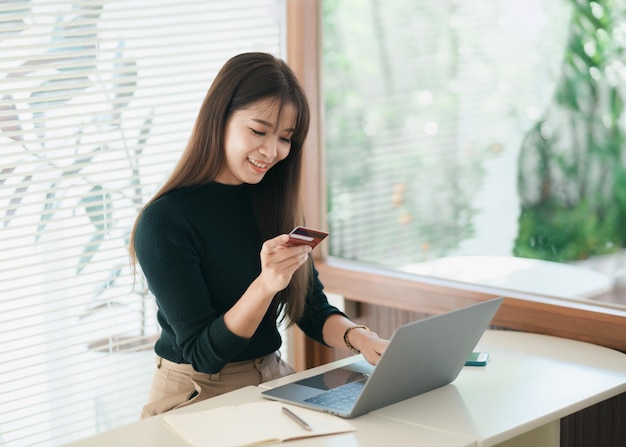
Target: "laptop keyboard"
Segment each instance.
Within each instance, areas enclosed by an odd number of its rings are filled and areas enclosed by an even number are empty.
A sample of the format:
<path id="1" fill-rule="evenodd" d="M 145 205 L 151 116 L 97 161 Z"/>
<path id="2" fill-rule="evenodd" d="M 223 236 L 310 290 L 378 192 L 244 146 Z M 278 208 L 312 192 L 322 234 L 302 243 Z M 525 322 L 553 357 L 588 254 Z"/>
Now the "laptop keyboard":
<path id="1" fill-rule="evenodd" d="M 364 385 L 364 381 L 360 381 L 356 382 L 353 382 L 334 388 L 304 400 L 307 402 L 318 405 L 331 408 L 342 411 L 349 411 L 354 406 L 359 396 Z"/>

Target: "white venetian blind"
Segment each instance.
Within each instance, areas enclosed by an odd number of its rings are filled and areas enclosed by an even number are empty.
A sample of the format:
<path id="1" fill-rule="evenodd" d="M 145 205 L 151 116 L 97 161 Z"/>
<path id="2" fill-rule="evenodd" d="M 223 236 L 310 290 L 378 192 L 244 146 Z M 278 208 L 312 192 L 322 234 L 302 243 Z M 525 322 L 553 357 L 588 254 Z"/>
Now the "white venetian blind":
<path id="1" fill-rule="evenodd" d="M 139 209 L 168 175 L 186 143 L 200 103 L 219 67 L 230 57 L 242 51 L 265 51 L 281 55 L 284 2 L 276 0 L 116 1 L 34 1 L 4 0 L 0 4 L 0 359 L 0 446 L 55 446 L 138 420 L 147 396 L 154 367 L 153 343 L 158 334 L 154 301 L 141 277 L 133 284 L 127 250 L 129 233 Z"/>

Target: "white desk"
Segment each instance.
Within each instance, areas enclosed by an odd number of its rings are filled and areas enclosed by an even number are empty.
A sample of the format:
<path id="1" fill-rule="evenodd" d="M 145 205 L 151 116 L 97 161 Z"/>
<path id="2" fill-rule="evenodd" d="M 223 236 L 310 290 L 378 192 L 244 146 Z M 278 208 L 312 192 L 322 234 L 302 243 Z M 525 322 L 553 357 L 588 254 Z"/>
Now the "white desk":
<path id="1" fill-rule="evenodd" d="M 613 350 L 581 342 L 542 335 L 504 331 L 487 331 L 477 346 L 477 350 L 488 351 L 491 357 L 487 367 L 481 368 L 466 367 L 452 384 L 372 413 L 383 417 L 471 437 L 477 441 L 477 446 L 491 446 L 508 441 L 506 445 L 559 446 L 560 419 L 578 411 L 626 391 L 626 355 Z"/>
<path id="2" fill-rule="evenodd" d="M 475 445 L 473 439 L 458 435 L 447 433 L 370 414 L 349 421 L 357 428 L 355 432 L 290 441 L 280 444 L 289 447 L 376 447 L 388 445 L 391 438 L 394 446 L 413 446 L 418 441 L 426 446 L 451 447 L 471 447 Z M 161 447 L 188 447 L 190 445 L 163 424 L 161 414 L 139 422 L 67 445 L 65 447 L 125 447 L 138 446 Z M 250 386 L 174 411 L 181 413 L 199 411 L 226 405 L 234 405 L 256 401 L 265 401 L 261 396 L 262 388 Z M 211 421 L 207 419 L 207 430 L 210 430 Z"/>
<path id="3" fill-rule="evenodd" d="M 452 384 L 351 420 L 357 432 L 287 442 L 286 446 L 346 447 L 403 446 L 423 445 L 447 447 L 491 446 L 501 444 L 509 446 L 531 445 L 538 447 L 558 445 L 560 418 L 626 391 L 626 355 L 612 350 L 580 342 L 541 335 L 502 331 L 487 331 L 476 348 L 490 352 L 491 358 L 487 367 L 466 367 Z M 144 445 L 154 447 L 189 447 L 184 441 L 164 426 L 161 415 L 68 445 L 74 447 L 100 447 Z M 303 378 L 352 360 L 344 359 L 339 361 L 264 384 L 260 387 L 248 387 L 178 410 L 182 412 L 192 412 L 220 406 L 261 400 L 260 390 L 282 383 Z"/>
<path id="4" fill-rule="evenodd" d="M 477 446 L 493 446 L 501 443 L 508 446 L 559 446 L 561 418 L 626 391 L 626 355 L 610 349 L 582 342 L 543 335 L 517 332 L 487 330 L 475 349 L 491 353 L 487 367 L 465 367 L 453 384 L 376 411 L 371 414 L 397 421 L 475 439 Z M 299 378 L 312 375 L 329 367 L 325 365 L 299 374 Z M 260 386 L 268 388 L 293 380 L 293 378 L 283 378 Z M 343 359 L 333 364 L 348 364 L 352 359 Z"/>

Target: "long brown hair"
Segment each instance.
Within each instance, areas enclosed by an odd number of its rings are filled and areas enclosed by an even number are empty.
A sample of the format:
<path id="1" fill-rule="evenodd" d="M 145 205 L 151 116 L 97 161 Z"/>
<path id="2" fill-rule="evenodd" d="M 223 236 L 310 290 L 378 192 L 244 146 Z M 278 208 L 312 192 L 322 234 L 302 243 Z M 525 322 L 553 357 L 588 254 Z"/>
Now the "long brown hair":
<path id="1" fill-rule="evenodd" d="M 263 241 L 288 231 L 296 225 L 303 223 L 303 211 L 299 193 L 300 187 L 302 156 L 302 147 L 309 129 L 310 113 L 306 96 L 295 75 L 284 61 L 268 53 L 251 52 L 237 55 L 227 61 L 218 73 L 204 99 L 187 145 L 179 161 L 168 179 L 144 207 L 168 192 L 183 187 L 212 183 L 225 165 L 224 135 L 228 119 L 235 111 L 244 109 L 261 100 L 272 99 L 278 102 L 281 112 L 285 105 L 290 104 L 295 108 L 297 115 L 288 156 L 267 172 L 260 183 L 252 187 L 257 223 Z M 295 272 L 288 287 L 277 294 L 271 307 L 277 318 L 284 309 L 289 325 L 298 321 L 302 315 L 307 291 L 311 281 L 312 266 L 310 262 Z M 132 230 L 129 249 L 131 265 L 135 266 L 137 261 L 134 243 L 138 217 Z"/>

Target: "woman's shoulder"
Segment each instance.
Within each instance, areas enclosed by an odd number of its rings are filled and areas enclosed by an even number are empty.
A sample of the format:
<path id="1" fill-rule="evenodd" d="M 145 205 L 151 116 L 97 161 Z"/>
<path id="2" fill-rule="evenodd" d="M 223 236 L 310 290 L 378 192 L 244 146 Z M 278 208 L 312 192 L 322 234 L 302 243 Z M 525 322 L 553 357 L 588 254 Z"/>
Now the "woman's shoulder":
<path id="1" fill-rule="evenodd" d="M 185 221 L 185 216 L 194 208 L 187 198 L 188 193 L 182 189 L 169 192 L 149 202 L 140 213 L 138 221 L 138 227 L 143 229 L 168 226 Z"/>
<path id="2" fill-rule="evenodd" d="M 250 193 L 249 185 L 227 185 L 216 183 L 205 184 L 178 188 L 166 193 L 153 201 L 149 206 L 168 209 L 169 208 L 194 207 L 200 204 L 207 205 L 213 204 L 228 203 L 248 198 Z"/>
<path id="3" fill-rule="evenodd" d="M 155 199 L 145 206 L 140 217 L 140 221 L 146 220 L 173 223 L 177 222 L 181 223 L 187 220 L 196 220 L 196 218 L 205 218 L 210 215 L 219 214 L 219 210 L 225 205 L 231 206 L 235 203 L 244 204 L 249 203 L 249 192 L 247 187 L 225 185 L 214 183 L 184 187 L 172 190 Z"/>
<path id="4" fill-rule="evenodd" d="M 180 211 L 186 208 L 190 209 L 194 209 L 198 202 L 198 201 L 202 200 L 203 192 L 207 188 L 202 186 L 191 186 L 189 187 L 182 187 L 169 191 L 157 198 L 153 200 L 145 207 L 144 212 L 147 212 L 159 214 L 167 214 L 174 211 Z"/>
<path id="5" fill-rule="evenodd" d="M 176 214 L 183 202 L 181 199 L 184 197 L 178 190 L 167 193 L 153 200 L 145 206 L 142 213 L 142 217 L 149 217 L 154 218 L 159 216 L 163 216 L 165 217 L 169 215 Z"/>

